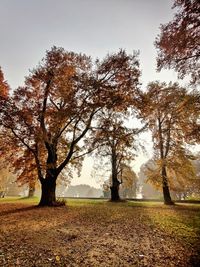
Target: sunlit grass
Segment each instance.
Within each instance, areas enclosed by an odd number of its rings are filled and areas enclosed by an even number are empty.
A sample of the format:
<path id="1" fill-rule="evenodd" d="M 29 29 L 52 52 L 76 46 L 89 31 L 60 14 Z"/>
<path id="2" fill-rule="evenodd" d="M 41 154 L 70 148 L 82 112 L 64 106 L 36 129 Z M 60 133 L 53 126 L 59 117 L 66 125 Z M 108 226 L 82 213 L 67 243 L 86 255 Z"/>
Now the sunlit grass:
<path id="1" fill-rule="evenodd" d="M 3 197 L 5 198 L 0 198 L 0 203 L 19 203 L 30 204 L 28 203 L 33 204 L 37 204 L 39 201 L 39 197 L 29 197 L 31 198 L 25 197 Z"/>
<path id="2" fill-rule="evenodd" d="M 103 199 L 77 199 L 65 198 L 66 202 L 66 205 L 73 206 L 85 206 L 90 205 L 90 206 L 92 205 L 97 206 L 95 205 L 100 205 L 108 203 L 108 201 Z"/>
<path id="3" fill-rule="evenodd" d="M 134 208 L 136 208 L 140 211 L 145 223 L 149 224 L 167 233 L 172 236 L 175 236 L 184 240 L 189 243 L 194 243 L 200 234 L 200 204 L 177 204 L 173 206 L 167 206 L 160 202 L 124 201 L 126 202 L 113 203 L 107 200 L 103 199 L 76 199 L 66 198 L 66 206 L 72 209 L 76 209 L 76 210 L 80 208 L 80 213 L 83 207 L 87 208 L 84 210 L 85 216 L 92 218 L 96 217 L 98 221 L 100 218 L 106 221 L 110 218 L 115 219 L 113 218 L 123 217 L 129 219 L 134 215 Z M 39 197 L 28 198 L 10 197 L 0 198 L 0 203 L 11 203 L 30 204 L 37 205 L 39 202 Z"/>
<path id="4" fill-rule="evenodd" d="M 146 209 L 146 213 L 150 219 L 152 224 L 154 225 L 160 229 L 164 231 L 173 237 L 178 237 L 184 240 L 188 243 L 192 243 L 191 244 L 195 243 L 200 234 L 200 205 L 198 204 L 180 204 L 182 205 L 177 205 L 173 207 L 163 208 L 158 210 Z"/>

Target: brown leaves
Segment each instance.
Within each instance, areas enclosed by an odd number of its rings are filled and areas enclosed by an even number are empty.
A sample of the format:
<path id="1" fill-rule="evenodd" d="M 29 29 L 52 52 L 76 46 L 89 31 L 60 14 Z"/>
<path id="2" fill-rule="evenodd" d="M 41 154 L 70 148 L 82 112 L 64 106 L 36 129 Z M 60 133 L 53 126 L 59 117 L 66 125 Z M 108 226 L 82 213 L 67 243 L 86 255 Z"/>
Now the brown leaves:
<path id="1" fill-rule="evenodd" d="M 9 86 L 5 80 L 4 81 L 4 76 L 2 71 L 0 67 L 0 96 L 1 98 L 5 98 L 5 100 L 8 96 L 9 90 Z"/>
<path id="2" fill-rule="evenodd" d="M 21 204 L 0 204 L 1 217 L 0 226 L 0 239 L 1 243 L 0 256 L 0 265 L 5 266 L 15 266 L 17 262 L 21 267 L 30 266 L 102 266 L 165 266 L 179 266 L 184 267 L 192 265 L 191 260 L 193 259 L 197 265 L 199 258 L 197 245 L 199 240 L 197 227 L 198 208 L 185 206 L 176 206 L 172 208 L 165 208 L 159 204 L 153 205 L 139 204 L 131 202 L 119 204 L 100 201 L 101 203 L 84 201 L 84 203 L 79 201 L 69 201 L 68 207 L 52 208 L 32 208 L 25 205 L 21 200 Z M 193 241 L 190 246 L 187 242 L 186 236 Z M 196 235 L 196 239 L 192 237 Z"/>
<path id="3" fill-rule="evenodd" d="M 200 21 L 199 17 L 200 13 L 200 4 L 198 0 L 193 1 L 181 0 L 174 0 L 174 7 L 176 7 L 176 13 L 173 20 L 167 24 L 161 26 L 161 34 L 157 38 L 155 44 L 158 49 L 158 53 L 157 64 L 159 71 L 163 68 L 172 68 L 176 70 L 181 78 L 185 77 L 186 75 L 191 74 L 192 82 L 198 84 L 200 80 L 199 66 L 200 52 L 199 53 L 200 48 L 199 44 L 200 34 Z"/>
<path id="4" fill-rule="evenodd" d="M 13 163 L 15 169 L 19 172 L 19 177 L 22 182 L 26 176 L 27 181 L 30 181 L 37 171 L 40 180 L 48 176 L 52 179 L 56 179 L 63 169 L 69 166 L 69 169 L 78 168 L 80 171 L 81 161 L 79 158 L 88 153 L 87 140 L 91 137 L 92 133 L 91 129 L 103 110 L 114 110 L 127 116 L 130 108 L 134 107 L 134 103 L 139 85 L 139 80 L 140 72 L 137 54 L 128 55 L 125 51 L 121 50 L 117 53 L 109 55 L 101 62 L 96 62 L 93 67 L 91 58 L 85 55 L 66 51 L 62 48 L 52 47 L 51 51 L 46 51 L 46 55 L 41 62 L 30 74 L 25 81 L 25 85 L 16 89 L 4 105 L 1 116 L 1 123 L 6 130 L 9 131 L 8 146 L 13 145 L 12 151 L 19 150 L 20 152 L 16 154 Z M 118 143 L 124 143 L 127 147 L 131 148 L 131 140 L 124 137 L 126 140 Z M 118 127 L 119 134 L 123 133 L 122 128 Z M 27 151 L 31 152 L 25 161 Z"/>
<path id="5" fill-rule="evenodd" d="M 189 133 L 190 124 L 190 120 L 197 121 L 198 114 L 197 110 L 198 102 L 198 97 L 194 95 L 194 92 L 188 94 L 185 88 L 181 88 L 178 84 L 171 84 L 167 85 L 164 83 L 155 82 L 148 85 L 147 91 L 144 95 L 145 100 L 144 105 L 141 109 L 141 115 L 147 122 L 152 133 L 154 148 L 154 164 L 153 168 L 149 168 L 147 175 L 151 183 L 153 183 L 156 188 L 161 188 L 162 184 L 161 173 L 162 168 L 164 165 L 167 169 L 168 178 L 171 189 L 187 188 L 187 184 L 193 185 L 188 181 L 191 177 L 195 178 L 194 169 L 190 160 L 190 156 L 185 147 L 185 142 Z"/>

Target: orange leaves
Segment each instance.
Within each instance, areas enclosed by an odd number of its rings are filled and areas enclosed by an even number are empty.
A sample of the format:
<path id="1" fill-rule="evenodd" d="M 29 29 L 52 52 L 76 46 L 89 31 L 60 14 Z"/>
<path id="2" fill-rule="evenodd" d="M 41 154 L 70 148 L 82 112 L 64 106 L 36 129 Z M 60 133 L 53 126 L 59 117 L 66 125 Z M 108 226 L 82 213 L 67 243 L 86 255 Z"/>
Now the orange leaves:
<path id="1" fill-rule="evenodd" d="M 0 67 L 0 97 L 6 98 L 8 97 L 9 87 L 7 83 L 4 79 L 4 76 L 2 71 Z"/>
<path id="2" fill-rule="evenodd" d="M 25 80 L 25 85 L 16 89 L 13 94 L 4 105 L 4 109 L 2 110 L 1 119 L 3 127 L 9 131 L 10 144 L 14 145 L 13 151 L 20 151 L 14 156 L 13 166 L 19 175 L 19 180 L 31 181 L 32 177 L 35 177 L 37 173 L 40 180 L 47 179 L 51 179 L 55 181 L 65 167 L 70 174 L 75 167 L 79 172 L 83 156 L 93 150 L 88 145 L 88 141 L 94 133 L 91 128 L 97 123 L 101 112 L 111 110 L 119 114 L 119 119 L 116 131 L 118 130 L 118 144 L 122 153 L 122 147 L 127 147 L 126 159 L 130 160 L 131 154 L 127 152 L 131 147 L 132 139 L 127 137 L 127 131 L 123 132 L 123 127 L 119 125 L 121 122 L 120 113 L 124 119 L 130 109 L 134 107 L 137 91 L 138 93 L 140 71 L 138 62 L 137 55 L 128 55 L 122 50 L 115 54 L 109 55 L 101 62 L 97 62 L 93 65 L 90 57 L 85 55 L 66 51 L 62 48 L 53 47 L 46 55 L 39 65 L 37 66 Z M 111 126 L 113 123 L 112 118 L 110 118 Z"/>
<path id="3" fill-rule="evenodd" d="M 147 122 L 152 133 L 154 148 L 154 157 L 153 168 L 147 168 L 147 174 L 150 182 L 154 184 L 158 188 L 162 186 L 162 181 L 161 176 L 163 179 L 162 168 L 167 168 L 167 177 L 164 178 L 169 180 L 169 186 L 175 188 L 175 184 L 182 183 L 183 188 L 186 179 L 187 181 L 188 173 L 190 177 L 194 176 L 194 171 L 190 161 L 190 157 L 185 147 L 185 142 L 188 131 L 187 127 L 191 118 L 193 117 L 194 107 L 192 100 L 194 96 L 188 93 L 185 88 L 181 88 L 178 84 L 171 84 L 167 85 L 164 83 L 155 82 L 149 84 L 147 89 L 148 89 L 144 96 L 145 104 L 141 109 L 141 115 Z"/>
<path id="4" fill-rule="evenodd" d="M 171 68 L 176 70 L 181 78 L 182 78 L 190 74 L 192 79 L 192 82 L 198 84 L 200 80 L 199 67 L 199 61 L 200 57 L 199 48 L 200 50 L 199 43 L 200 35 L 199 26 L 200 28 L 199 16 L 200 4 L 198 0 L 191 1 L 183 0 L 174 0 L 174 7 L 178 7 L 173 20 L 167 24 L 161 26 L 161 34 L 157 38 L 155 44 L 158 50 L 157 66 L 160 71 L 163 68 Z"/>

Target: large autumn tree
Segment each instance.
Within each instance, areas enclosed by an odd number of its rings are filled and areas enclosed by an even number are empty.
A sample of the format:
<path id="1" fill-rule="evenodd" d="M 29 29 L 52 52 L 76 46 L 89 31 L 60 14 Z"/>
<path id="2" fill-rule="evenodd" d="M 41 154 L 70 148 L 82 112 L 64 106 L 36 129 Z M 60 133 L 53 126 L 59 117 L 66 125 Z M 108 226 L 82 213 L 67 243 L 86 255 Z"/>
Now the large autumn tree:
<path id="1" fill-rule="evenodd" d="M 190 119 L 186 118 L 187 110 L 192 102 L 189 102 L 190 96 L 185 89 L 176 84 L 169 84 L 154 82 L 149 84 L 143 99 L 143 106 L 141 106 L 141 116 L 143 116 L 144 120 L 148 122 L 148 126 L 152 133 L 154 148 L 154 161 L 157 166 L 153 171 L 154 179 L 156 183 L 156 177 L 161 177 L 159 181 L 162 185 L 164 200 L 164 204 L 173 204 L 170 194 L 169 176 L 169 172 L 177 170 L 180 164 L 180 159 L 185 159 L 183 162 L 187 162 L 186 160 L 190 155 L 185 148 L 185 131 L 184 126 L 186 126 L 185 121 Z"/>
<path id="2" fill-rule="evenodd" d="M 90 149 L 84 141 L 88 138 L 91 133 L 92 124 L 100 111 L 105 108 L 109 109 L 114 106 L 120 108 L 121 104 L 125 102 L 128 95 L 132 94 L 138 81 L 139 73 L 138 61 L 136 55 L 129 56 L 122 50 L 115 54 L 109 55 L 102 61 L 96 61 L 94 65 L 91 58 L 83 54 L 78 54 L 66 51 L 62 48 L 53 47 L 46 55 L 42 61 L 30 74 L 25 81 L 25 85 L 16 89 L 13 94 L 7 101 L 1 100 L 1 108 L 0 123 L 9 134 L 19 150 L 15 157 L 21 157 L 25 150 L 29 150 L 34 158 L 37 171 L 38 178 L 41 184 L 42 193 L 39 205 L 43 206 L 47 205 L 52 207 L 56 202 L 55 190 L 58 176 L 69 166 L 80 167 L 80 160 L 84 154 L 88 153 Z"/>
<path id="3" fill-rule="evenodd" d="M 181 78 L 189 74 L 191 74 L 192 82 L 196 83 L 200 83 L 200 16 L 200 0 L 174 0 L 174 5 L 173 7 L 176 11 L 173 20 L 168 23 L 161 26 L 161 33 L 157 38 L 155 43 L 158 50 L 157 66 L 160 71 L 163 68 L 172 68 L 176 70 Z"/>

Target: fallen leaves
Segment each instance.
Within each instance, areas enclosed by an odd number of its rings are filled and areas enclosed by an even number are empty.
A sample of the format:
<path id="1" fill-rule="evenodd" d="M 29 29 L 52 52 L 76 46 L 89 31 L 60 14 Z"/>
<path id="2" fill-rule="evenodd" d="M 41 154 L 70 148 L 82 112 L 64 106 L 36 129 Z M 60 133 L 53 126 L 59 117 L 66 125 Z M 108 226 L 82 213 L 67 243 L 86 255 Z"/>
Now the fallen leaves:
<path id="1" fill-rule="evenodd" d="M 0 266 L 10 267 L 18 266 L 22 267 L 33 266 L 41 267 L 48 266 L 78 266 L 84 267 L 93 266 L 157 266 L 178 266 L 182 267 L 197 266 L 200 260 L 196 243 L 189 244 L 174 232 L 172 237 L 164 225 L 163 217 L 176 218 L 177 214 L 184 217 L 189 223 L 189 217 L 198 216 L 199 210 L 183 209 L 176 207 L 172 209 L 166 209 L 161 206 L 153 207 L 133 206 L 129 206 L 125 203 L 113 205 L 110 203 L 93 204 L 85 202 L 84 205 L 78 205 L 78 200 L 76 205 L 71 205 L 69 202 L 67 207 L 54 208 L 32 208 L 28 205 L 20 204 L 0 204 L 0 211 L 1 216 L 0 225 Z M 157 221 L 157 212 L 161 220 L 162 230 Z M 171 230 L 177 225 L 170 223 Z"/>

